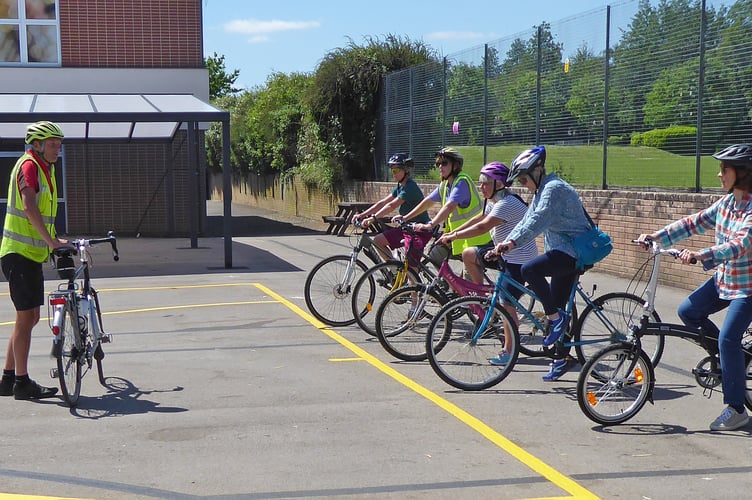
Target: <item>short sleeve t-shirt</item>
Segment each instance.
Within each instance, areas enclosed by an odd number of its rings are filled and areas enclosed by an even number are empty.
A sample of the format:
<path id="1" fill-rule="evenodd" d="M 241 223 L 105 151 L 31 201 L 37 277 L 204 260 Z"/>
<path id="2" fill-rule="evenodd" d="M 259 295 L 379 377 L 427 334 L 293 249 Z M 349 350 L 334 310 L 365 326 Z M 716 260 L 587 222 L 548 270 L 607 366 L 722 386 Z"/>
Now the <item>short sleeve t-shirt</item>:
<path id="1" fill-rule="evenodd" d="M 512 230 L 523 217 L 527 211 L 527 205 L 513 194 L 508 194 L 496 202 L 489 201 L 485 209 L 485 214 L 504 221 L 500 224 L 491 229 L 491 234 L 494 244 L 498 244 L 504 242 Z M 523 264 L 538 255 L 535 239 L 528 243 L 515 248 L 506 254 L 505 259 L 507 262 L 515 264 Z"/>
<path id="2" fill-rule="evenodd" d="M 400 215 L 404 216 L 416 207 L 424 198 L 423 193 L 420 188 L 414 180 L 410 178 L 405 185 L 399 184 L 396 186 L 392 192 L 392 197 L 403 200 L 403 204 L 399 206 L 398 211 Z M 419 223 L 427 223 L 430 218 L 427 211 L 414 217 L 413 221 Z"/>

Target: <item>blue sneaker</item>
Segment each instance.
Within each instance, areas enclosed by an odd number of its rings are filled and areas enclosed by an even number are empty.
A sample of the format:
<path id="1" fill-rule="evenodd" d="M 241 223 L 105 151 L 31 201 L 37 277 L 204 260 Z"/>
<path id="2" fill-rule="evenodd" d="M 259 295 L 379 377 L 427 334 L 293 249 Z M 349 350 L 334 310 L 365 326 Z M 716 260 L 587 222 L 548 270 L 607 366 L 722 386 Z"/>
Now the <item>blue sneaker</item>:
<path id="1" fill-rule="evenodd" d="M 566 333 L 570 317 L 567 313 L 559 311 L 559 318 L 551 321 L 549 333 L 545 338 L 542 343 L 545 346 L 550 346 L 559 340 Z"/>
<path id="2" fill-rule="evenodd" d="M 496 366 L 505 366 L 510 362 L 511 358 L 511 354 L 503 350 L 497 357 L 491 358 L 488 360 L 491 365 Z"/>
<path id="3" fill-rule="evenodd" d="M 554 360 L 550 365 L 551 367 L 549 372 L 542 377 L 543 381 L 549 382 L 556 381 L 568 371 L 574 363 L 570 362 L 569 358 L 562 358 L 564 359 Z"/>

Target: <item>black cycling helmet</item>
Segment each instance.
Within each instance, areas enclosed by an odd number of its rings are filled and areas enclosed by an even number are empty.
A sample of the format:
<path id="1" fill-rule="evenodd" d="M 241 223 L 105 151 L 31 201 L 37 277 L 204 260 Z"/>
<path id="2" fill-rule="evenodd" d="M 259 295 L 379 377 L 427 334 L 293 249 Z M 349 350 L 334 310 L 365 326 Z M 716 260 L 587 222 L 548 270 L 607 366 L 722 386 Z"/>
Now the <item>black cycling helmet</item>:
<path id="1" fill-rule="evenodd" d="M 752 167 L 752 145 L 748 144 L 736 144 L 726 148 L 719 152 L 712 155 L 712 157 L 730 165 L 736 167 Z"/>
<path id="2" fill-rule="evenodd" d="M 413 167 L 414 163 L 413 159 L 406 153 L 395 153 L 389 158 L 388 163 L 389 166 L 396 165 L 401 166 L 407 170 Z"/>
<path id="3" fill-rule="evenodd" d="M 464 159 L 462 155 L 456 150 L 452 148 L 442 148 L 435 154 L 435 158 L 438 159 L 440 158 L 450 160 L 458 164 L 461 170 L 464 163 Z"/>
<path id="4" fill-rule="evenodd" d="M 537 167 L 545 167 L 546 151 L 544 146 L 538 146 L 526 150 L 517 155 L 511 164 L 510 171 L 507 180 L 510 183 L 522 174 L 526 174 L 530 170 Z"/>

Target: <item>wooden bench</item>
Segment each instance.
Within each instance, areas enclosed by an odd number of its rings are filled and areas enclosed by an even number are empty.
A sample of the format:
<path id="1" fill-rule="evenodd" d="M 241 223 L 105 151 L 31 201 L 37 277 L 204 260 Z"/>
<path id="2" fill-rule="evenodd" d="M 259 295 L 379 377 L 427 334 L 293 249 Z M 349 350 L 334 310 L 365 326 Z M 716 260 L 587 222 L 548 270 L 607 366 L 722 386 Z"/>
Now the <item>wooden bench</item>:
<path id="1" fill-rule="evenodd" d="M 346 217 L 341 216 L 322 216 L 323 222 L 328 223 L 329 225 L 326 231 L 326 234 L 331 234 L 340 235 L 344 234 L 345 230 L 349 226 L 349 222 Z"/>

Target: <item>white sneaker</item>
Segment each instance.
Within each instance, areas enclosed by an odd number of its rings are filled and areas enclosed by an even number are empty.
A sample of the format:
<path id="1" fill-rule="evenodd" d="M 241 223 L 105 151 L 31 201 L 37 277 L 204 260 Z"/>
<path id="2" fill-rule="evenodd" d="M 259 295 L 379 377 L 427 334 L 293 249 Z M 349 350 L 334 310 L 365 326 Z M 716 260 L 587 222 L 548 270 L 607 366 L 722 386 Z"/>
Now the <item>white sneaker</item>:
<path id="1" fill-rule="evenodd" d="M 730 406 L 728 406 L 715 421 L 710 424 L 710 430 L 717 431 L 724 431 L 735 430 L 745 426 L 749 421 L 749 417 L 745 409 L 740 413 Z"/>

